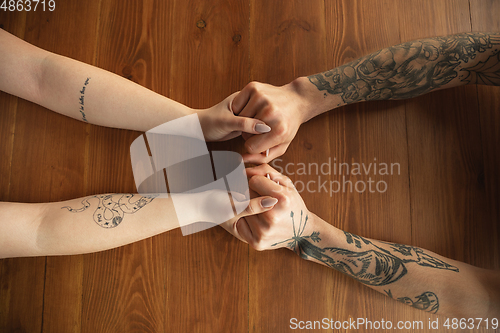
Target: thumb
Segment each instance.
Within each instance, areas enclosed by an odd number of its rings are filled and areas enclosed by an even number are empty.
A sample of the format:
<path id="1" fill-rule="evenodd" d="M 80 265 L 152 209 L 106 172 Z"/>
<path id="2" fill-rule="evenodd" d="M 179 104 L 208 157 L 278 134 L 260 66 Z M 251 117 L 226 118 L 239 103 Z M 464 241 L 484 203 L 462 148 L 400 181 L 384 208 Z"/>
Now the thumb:
<path id="1" fill-rule="evenodd" d="M 232 131 L 238 131 L 251 134 L 260 134 L 267 133 L 271 131 L 271 127 L 270 127 L 262 121 L 254 118 L 250 118 L 242 116 L 237 116 L 233 115 L 228 125 L 230 126 Z"/>
<path id="2" fill-rule="evenodd" d="M 259 214 L 263 213 L 270 210 L 275 206 L 278 201 L 278 199 L 268 196 L 262 196 L 264 197 L 259 197 L 251 199 L 247 207 L 243 212 L 238 215 L 238 218 Z"/>

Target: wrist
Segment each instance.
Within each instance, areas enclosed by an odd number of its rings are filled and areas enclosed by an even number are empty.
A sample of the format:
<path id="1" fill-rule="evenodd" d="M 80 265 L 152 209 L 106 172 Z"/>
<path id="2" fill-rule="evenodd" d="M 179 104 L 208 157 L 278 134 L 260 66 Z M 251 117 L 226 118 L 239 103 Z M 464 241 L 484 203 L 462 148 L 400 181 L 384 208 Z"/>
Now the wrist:
<path id="1" fill-rule="evenodd" d="M 318 115 L 340 106 L 344 104 L 342 100 L 339 96 L 330 94 L 324 91 L 320 91 L 309 79 L 308 77 L 299 77 L 289 83 L 292 88 L 299 95 L 303 105 L 304 111 L 302 122 L 306 122 Z"/>
<path id="2" fill-rule="evenodd" d="M 202 131 L 206 141 L 211 141 L 209 133 L 211 128 L 214 124 L 209 123 L 211 120 L 209 116 L 210 116 L 210 108 L 206 109 L 191 109 L 189 110 L 190 114 L 196 114 L 198 117 Z"/>
<path id="3" fill-rule="evenodd" d="M 314 99 L 311 97 L 314 95 L 314 91 L 311 88 L 309 80 L 305 77 L 298 77 L 283 87 L 290 90 L 293 95 L 294 93 L 297 103 L 299 104 L 298 107 L 301 111 L 300 118 L 300 122 L 303 123 L 309 120 L 315 116 L 315 106 Z"/>
<path id="4" fill-rule="evenodd" d="M 333 226 L 316 215 L 308 211 L 308 218 L 306 226 L 300 237 L 304 243 L 304 247 L 311 249 L 314 248 L 323 249 L 329 247 L 336 247 L 340 238 L 341 230 Z M 302 253 L 302 249 L 296 248 L 295 252 L 301 257 L 307 260 L 314 260 L 315 258 L 308 255 L 303 257 Z"/>

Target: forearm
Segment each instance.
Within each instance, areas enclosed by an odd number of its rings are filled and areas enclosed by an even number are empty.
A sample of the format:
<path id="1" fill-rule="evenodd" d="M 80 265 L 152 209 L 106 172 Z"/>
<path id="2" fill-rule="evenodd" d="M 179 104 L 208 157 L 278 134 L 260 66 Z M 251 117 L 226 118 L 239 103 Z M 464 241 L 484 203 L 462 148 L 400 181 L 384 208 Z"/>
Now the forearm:
<path id="1" fill-rule="evenodd" d="M 307 120 L 323 112 L 348 104 L 364 101 L 412 98 L 432 91 L 467 84 L 500 85 L 500 33 L 466 33 L 455 35 L 416 40 L 383 49 L 328 71 L 299 79 L 291 83 L 307 102 L 308 112 Z"/>
<path id="2" fill-rule="evenodd" d="M 14 220 L 19 226 L 18 230 L 27 233 L 30 237 L 18 236 L 12 236 L 10 253 L 4 253 L 3 257 L 23 256 L 68 255 L 95 252 L 110 249 L 144 239 L 167 231 L 179 226 L 171 198 L 150 198 L 135 194 L 108 194 L 76 199 L 63 202 L 36 204 L 29 206 L 25 204 L 17 204 L 17 208 L 19 217 Z M 38 207 L 39 217 L 28 224 L 23 224 L 22 213 L 27 207 Z M 30 211 L 25 212 L 29 217 Z M 8 202 L 4 205 L 13 205 Z"/>
<path id="3" fill-rule="evenodd" d="M 54 54 L 48 54 L 42 64 L 39 104 L 49 109 L 68 116 L 94 124 L 103 126 L 145 131 L 171 120 L 193 113 L 192 109 L 156 93 L 122 77 L 102 69 Z"/>
<path id="4" fill-rule="evenodd" d="M 428 312 L 444 314 L 455 318 L 499 318 L 499 296 L 498 283 L 492 287 L 498 277 L 498 273 L 480 269 L 464 263 L 445 258 L 432 252 L 411 246 L 382 242 L 363 238 L 340 230 L 311 214 L 309 220 L 311 225 L 307 232 L 301 235 L 294 249 L 302 258 L 314 261 L 335 269 L 388 296 L 411 306 Z"/>
<path id="5" fill-rule="evenodd" d="M 0 89 L 6 92 L 38 104 L 54 111 L 76 119 L 98 125 L 144 131 L 176 118 L 191 114 L 194 110 L 145 88 L 120 76 L 96 67 L 40 49 L 0 29 Z"/>

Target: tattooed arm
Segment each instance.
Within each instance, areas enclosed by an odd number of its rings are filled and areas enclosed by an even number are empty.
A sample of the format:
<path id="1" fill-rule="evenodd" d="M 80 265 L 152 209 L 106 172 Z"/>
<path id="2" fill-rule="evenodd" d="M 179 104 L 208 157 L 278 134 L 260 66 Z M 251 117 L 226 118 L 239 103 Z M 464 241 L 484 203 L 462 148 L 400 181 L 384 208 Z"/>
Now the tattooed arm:
<path id="1" fill-rule="evenodd" d="M 365 101 L 412 98 L 436 90 L 468 84 L 500 85 L 500 33 L 465 33 L 451 36 L 430 38 L 412 41 L 383 49 L 331 70 L 307 77 L 301 77 L 284 86 L 279 87 L 253 82 L 248 85 L 233 100 L 233 111 L 239 115 L 261 119 L 272 127 L 272 132 L 259 136 L 244 135 L 249 154 L 244 157 L 247 162 L 260 163 L 267 162 L 283 154 L 294 137 L 300 125 L 317 115 L 332 109 L 348 104 Z M 259 153 L 271 149 L 268 157 Z"/>
<path id="2" fill-rule="evenodd" d="M 271 195 L 280 200 L 273 209 L 257 216 L 250 216 L 233 222 L 232 228 L 226 228 L 237 237 L 245 241 L 258 250 L 288 248 L 304 259 L 313 261 L 337 270 L 388 296 L 418 309 L 434 313 L 444 314 L 457 318 L 498 318 L 500 314 L 500 273 L 479 268 L 443 257 L 430 251 L 413 246 L 389 243 L 365 238 L 337 229 L 317 216 L 309 212 L 290 180 L 265 164 L 247 170 L 251 177 L 250 187 L 260 195 Z M 276 183 L 266 178 L 266 174 L 270 175 Z"/>
<path id="3" fill-rule="evenodd" d="M 171 198 L 147 197 L 136 194 L 103 194 L 61 202 L 34 204 L 0 202 L 0 258 L 13 257 L 80 254 L 100 251 L 117 247 L 147 238 L 180 227 Z M 218 203 L 227 201 L 227 192 L 211 191 L 210 196 L 185 194 L 175 203 L 185 206 L 183 220 L 187 224 L 206 221 Z M 268 210 L 274 205 L 265 205 L 265 196 L 251 199 L 247 209 L 234 219 Z M 218 201 L 223 195 L 226 200 Z"/>
<path id="4" fill-rule="evenodd" d="M 500 272 L 486 270 L 443 257 L 430 251 L 413 246 L 389 243 L 369 239 L 354 235 L 336 228 L 309 212 L 305 213 L 309 224 L 297 233 L 293 240 L 284 240 L 286 246 L 304 259 L 319 263 L 339 271 L 372 288 L 412 307 L 429 312 L 443 314 L 452 317 L 461 318 L 482 317 L 497 318 L 500 314 Z M 299 224 L 298 219 L 291 219 L 291 223 Z M 281 244 L 277 242 L 274 246 Z"/>
<path id="5" fill-rule="evenodd" d="M 144 131 L 171 120 L 194 113 L 198 113 L 205 137 L 209 141 L 226 140 L 241 134 L 241 131 L 256 134 L 269 131 L 269 127 L 259 120 L 235 116 L 230 110 L 231 96 L 212 108 L 201 110 L 192 109 L 156 93 L 120 76 L 96 67 L 40 49 L 0 29 L 0 90 L 23 98 L 43 106 L 51 110 L 76 119 L 98 125 Z"/>

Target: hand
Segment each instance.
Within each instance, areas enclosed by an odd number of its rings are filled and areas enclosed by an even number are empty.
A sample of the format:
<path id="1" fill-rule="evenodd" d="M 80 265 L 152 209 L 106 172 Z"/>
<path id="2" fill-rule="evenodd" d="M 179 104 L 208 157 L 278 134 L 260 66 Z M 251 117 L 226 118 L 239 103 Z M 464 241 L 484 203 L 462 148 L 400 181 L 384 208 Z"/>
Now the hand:
<path id="1" fill-rule="evenodd" d="M 227 222 L 222 225 L 225 229 L 236 237 L 248 243 L 258 251 L 286 247 L 296 251 L 295 245 L 290 245 L 293 241 L 293 237 L 297 237 L 304 233 L 310 232 L 310 223 L 306 224 L 306 219 L 311 219 L 311 215 L 308 210 L 299 194 L 293 186 L 292 181 L 279 173 L 267 164 L 263 164 L 253 168 L 247 168 L 247 174 L 250 178 L 249 183 L 250 187 L 253 192 L 252 196 L 260 195 L 275 198 L 279 201 L 271 209 L 263 211 L 259 206 L 254 209 L 251 204 L 248 208 L 248 214 Z M 271 179 L 266 178 L 268 173 Z"/>
<path id="2" fill-rule="evenodd" d="M 231 102 L 238 93 L 234 93 L 220 103 L 208 109 L 198 110 L 194 111 L 199 115 L 200 122 L 206 141 L 225 141 L 236 137 L 242 134 L 242 132 L 252 134 L 258 134 L 270 132 L 271 128 L 265 124 L 262 120 L 244 117 L 235 115 L 231 110 Z"/>
<path id="3" fill-rule="evenodd" d="M 267 163 L 273 159 L 284 154 L 297 132 L 301 124 L 308 120 L 310 106 L 306 98 L 300 93 L 303 82 L 298 79 L 291 83 L 281 87 L 255 82 L 251 82 L 239 93 L 235 96 L 232 105 L 232 111 L 237 115 L 261 120 L 271 127 L 271 132 L 260 135 L 243 134 L 243 137 L 246 141 L 245 146 L 249 153 L 243 156 L 245 162 L 258 164 Z M 266 158 L 266 152 L 269 148 L 269 153 Z"/>

